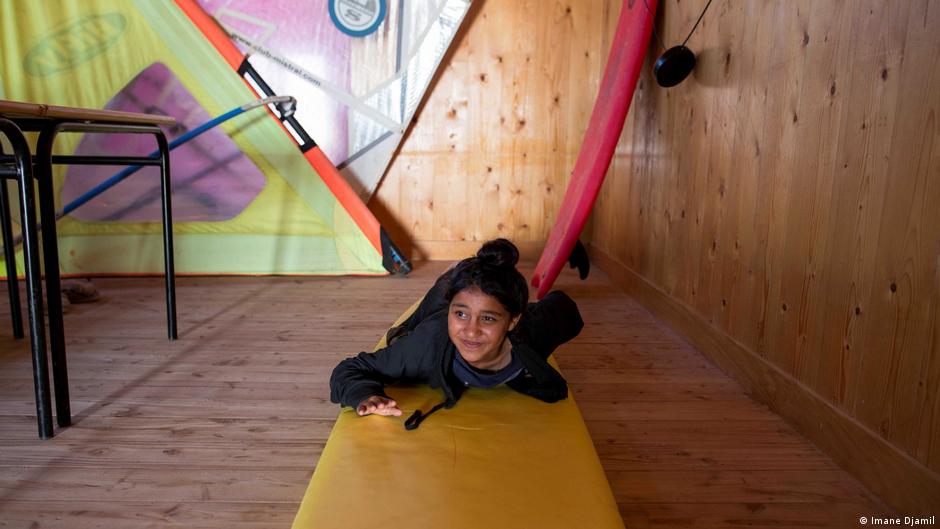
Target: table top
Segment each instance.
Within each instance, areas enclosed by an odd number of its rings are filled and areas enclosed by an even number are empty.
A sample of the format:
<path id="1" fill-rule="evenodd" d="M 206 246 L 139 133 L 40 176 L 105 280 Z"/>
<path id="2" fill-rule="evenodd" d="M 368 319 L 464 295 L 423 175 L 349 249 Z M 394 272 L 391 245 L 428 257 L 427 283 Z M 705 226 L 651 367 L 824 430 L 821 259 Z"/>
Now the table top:
<path id="1" fill-rule="evenodd" d="M 53 119 L 58 120 L 81 121 L 88 121 L 102 123 L 138 124 L 155 125 L 172 125 L 176 123 L 175 119 L 169 116 L 162 115 L 95 109 L 77 108 L 4 100 L 0 100 L 0 115 L 11 118 Z"/>

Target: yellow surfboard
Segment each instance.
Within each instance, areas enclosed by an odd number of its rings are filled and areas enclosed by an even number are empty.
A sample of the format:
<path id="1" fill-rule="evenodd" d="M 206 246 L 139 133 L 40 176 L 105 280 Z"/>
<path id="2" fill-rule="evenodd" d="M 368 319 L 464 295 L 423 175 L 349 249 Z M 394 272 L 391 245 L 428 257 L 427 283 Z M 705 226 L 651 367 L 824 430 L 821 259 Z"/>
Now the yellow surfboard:
<path id="1" fill-rule="evenodd" d="M 426 410 L 443 399 L 440 391 L 423 386 L 392 386 L 386 392 L 397 400 L 404 414 L 400 417 L 358 416 L 353 409 L 343 408 L 320 458 L 293 524 L 294 529 L 410 528 L 484 529 L 507 528 L 560 528 L 623 529 L 623 522 L 587 430 L 573 398 L 549 405 L 503 386 L 493 389 L 468 389 L 454 408 L 437 412 L 414 431 L 405 431 L 403 421 L 416 409 Z M 417 303 L 399 319 L 399 323 L 417 307 Z"/>

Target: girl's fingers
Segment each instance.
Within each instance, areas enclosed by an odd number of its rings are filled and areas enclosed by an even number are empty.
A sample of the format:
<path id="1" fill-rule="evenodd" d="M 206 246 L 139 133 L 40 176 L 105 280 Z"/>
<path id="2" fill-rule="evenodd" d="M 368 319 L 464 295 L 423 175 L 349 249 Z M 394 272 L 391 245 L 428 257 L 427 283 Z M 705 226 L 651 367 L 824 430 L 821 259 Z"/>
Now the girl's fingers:
<path id="1" fill-rule="evenodd" d="M 377 408 L 374 402 L 371 399 L 359 407 L 357 411 L 361 416 L 368 415 L 368 414 L 375 413 Z"/>
<path id="2" fill-rule="evenodd" d="M 357 414 L 361 416 L 372 414 L 399 416 L 402 415 L 402 411 L 397 407 L 397 402 L 392 399 L 388 399 L 378 396 L 370 398 L 364 403 L 357 407 Z"/>

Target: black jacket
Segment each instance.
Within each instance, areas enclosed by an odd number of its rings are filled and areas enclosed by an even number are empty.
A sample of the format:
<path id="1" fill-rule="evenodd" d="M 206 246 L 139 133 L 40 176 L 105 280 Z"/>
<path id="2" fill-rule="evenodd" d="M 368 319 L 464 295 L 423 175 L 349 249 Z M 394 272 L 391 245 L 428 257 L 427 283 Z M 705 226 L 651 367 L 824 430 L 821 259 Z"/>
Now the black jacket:
<path id="1" fill-rule="evenodd" d="M 453 374 L 452 365 L 457 349 L 448 336 L 447 323 L 449 303 L 444 299 L 450 273 L 440 276 L 414 313 L 401 325 L 390 329 L 387 335 L 388 346 L 373 353 L 364 352 L 343 361 L 333 370 L 330 383 L 332 402 L 355 408 L 364 399 L 373 395 L 386 396 L 383 386 L 397 382 L 424 383 L 443 390 L 445 400 L 431 412 L 443 407 L 450 408 L 458 401 L 464 386 Z M 568 393 L 566 380 L 546 361 L 550 354 L 560 345 L 577 336 L 584 325 L 575 302 L 561 291 L 553 291 L 539 301 L 529 304 L 516 328 L 508 334 L 513 351 L 525 367 L 523 373 L 506 384 L 513 389 L 546 402 L 553 402 L 566 398 Z M 419 423 L 421 413 L 415 412 Z"/>

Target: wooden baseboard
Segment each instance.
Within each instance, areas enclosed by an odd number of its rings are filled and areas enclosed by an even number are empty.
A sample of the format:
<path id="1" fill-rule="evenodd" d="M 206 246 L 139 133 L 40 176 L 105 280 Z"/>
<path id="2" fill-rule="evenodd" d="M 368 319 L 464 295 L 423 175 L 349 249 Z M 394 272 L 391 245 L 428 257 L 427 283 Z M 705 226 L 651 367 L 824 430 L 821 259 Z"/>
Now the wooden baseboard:
<path id="1" fill-rule="evenodd" d="M 589 252 L 592 261 L 610 276 L 612 280 L 659 318 L 684 337 L 696 348 L 742 385 L 752 397 L 766 404 L 824 451 L 839 465 L 855 477 L 902 516 L 931 516 L 940 513 L 940 476 L 816 393 L 793 377 L 709 323 L 699 314 L 604 252 L 591 245 Z M 869 516 L 876 513 L 858 513 Z"/>
<path id="2" fill-rule="evenodd" d="M 413 260 L 458 260 L 475 255 L 485 241 L 447 241 L 425 240 L 415 240 L 411 242 L 409 258 Z M 538 259 L 544 246 L 544 241 L 527 241 L 513 240 L 520 253 L 520 261 L 534 261 Z"/>

